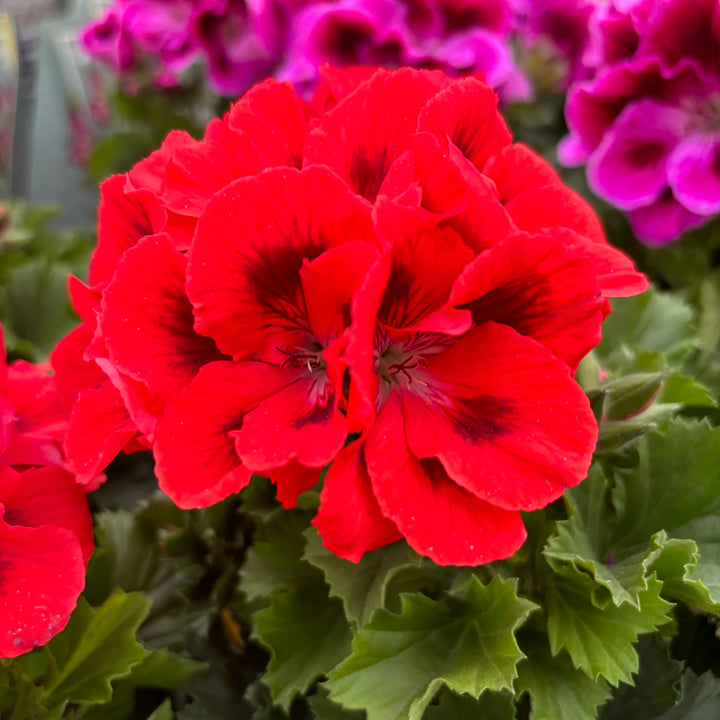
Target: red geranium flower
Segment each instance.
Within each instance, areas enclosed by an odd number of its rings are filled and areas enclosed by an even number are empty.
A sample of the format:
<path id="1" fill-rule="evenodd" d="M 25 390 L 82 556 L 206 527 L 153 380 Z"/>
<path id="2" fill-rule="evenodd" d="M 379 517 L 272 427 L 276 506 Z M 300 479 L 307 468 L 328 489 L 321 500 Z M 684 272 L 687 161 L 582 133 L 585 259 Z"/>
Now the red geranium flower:
<path id="1" fill-rule="evenodd" d="M 0 618 L 0 657 L 14 657 L 46 642 L 65 626 L 84 586 L 86 566 L 93 549 L 92 523 L 84 490 L 65 468 L 60 444 L 66 426 L 53 377 L 46 368 L 21 361 L 6 365 L 5 350 L 0 328 L 0 604 L 4 610 Z"/>
<path id="2" fill-rule="evenodd" d="M 571 377 L 579 361 L 599 341 L 609 297 L 636 294 L 648 286 L 629 259 L 608 245 L 593 211 L 531 149 L 513 144 L 491 89 L 477 79 L 452 80 L 437 71 L 326 71 L 314 104 L 302 103 L 289 85 L 268 81 L 253 89 L 196 142 L 176 132 L 153 157 L 104 185 L 98 249 L 91 265 L 90 288 L 75 286 L 75 302 L 85 322 L 55 353 L 54 360 L 72 408 L 67 446 L 74 467 L 97 471 L 122 447 L 152 446 L 161 487 L 182 507 L 207 506 L 244 487 L 253 473 L 267 474 L 277 485 L 279 500 L 290 507 L 327 467 L 316 524 L 328 547 L 349 560 L 401 537 L 439 563 L 476 564 L 512 554 L 525 538 L 519 511 L 542 507 L 586 475 L 597 433 L 587 399 Z"/>

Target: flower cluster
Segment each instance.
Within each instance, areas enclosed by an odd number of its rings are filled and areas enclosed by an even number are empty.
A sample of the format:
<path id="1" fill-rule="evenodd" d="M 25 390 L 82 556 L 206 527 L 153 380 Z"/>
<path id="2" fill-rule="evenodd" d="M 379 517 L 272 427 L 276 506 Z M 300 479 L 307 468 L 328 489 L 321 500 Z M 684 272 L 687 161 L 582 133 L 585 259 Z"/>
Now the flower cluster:
<path id="1" fill-rule="evenodd" d="M 0 333 L 0 601 L 3 611 L 0 621 L 0 658 L 14 657 L 46 642 L 64 627 L 84 586 L 86 565 L 93 548 L 92 523 L 84 491 L 64 465 L 60 444 L 67 426 L 49 368 L 18 361 L 8 366 L 5 361 L 5 351 Z"/>
<path id="2" fill-rule="evenodd" d="M 98 246 L 91 262 L 88 287 L 74 279 L 70 290 L 83 323 L 62 341 L 51 357 L 65 398 L 72 406 L 65 450 L 81 481 L 90 481 L 120 449 L 153 448 L 160 487 L 182 508 L 209 505 L 243 488 L 255 472 L 276 482 L 279 500 L 289 507 L 325 473 L 316 525 L 328 548 L 349 560 L 403 537 L 420 552 L 443 564 L 476 564 L 511 555 L 526 537 L 519 511 L 542 507 L 585 477 L 598 432 L 587 399 L 572 377 L 579 361 L 598 341 L 609 297 L 636 294 L 648 285 L 627 257 L 607 244 L 596 216 L 544 161 L 523 145 L 513 144 L 491 88 L 476 79 L 452 80 L 438 71 L 324 70 L 324 82 L 311 105 L 301 100 L 290 84 L 269 80 L 253 88 L 221 119 L 212 120 L 200 142 L 179 131 L 169 134 L 161 149 L 123 175 L 113 176 L 102 185 Z"/>
<path id="3" fill-rule="evenodd" d="M 86 27 L 80 39 L 88 54 L 104 61 L 121 74 L 149 66 L 158 84 L 177 84 L 179 74 L 198 58 L 206 62 L 211 84 L 221 94 L 234 95 L 244 91 L 254 82 L 269 75 L 292 81 L 301 93 L 312 90 L 318 82 L 318 65 L 328 61 L 338 66 L 361 65 L 437 67 L 452 75 L 480 73 L 508 99 L 527 94 L 526 82 L 515 66 L 507 42 L 513 24 L 509 0 L 480 0 L 470 3 L 453 0 L 389 0 L 367 1 L 268 0 L 256 4 L 243 0 L 115 0 L 102 18 Z"/>
<path id="4" fill-rule="evenodd" d="M 678 238 L 684 231 L 706 223 L 720 212 L 720 2 L 714 0 L 616 0 L 599 8 L 595 19 L 597 72 L 591 80 L 574 85 L 569 92 L 566 111 L 570 134 L 560 148 L 562 160 L 569 164 L 587 163 L 588 180 L 594 192 L 627 213 L 635 233 L 648 244 L 660 245 Z"/>

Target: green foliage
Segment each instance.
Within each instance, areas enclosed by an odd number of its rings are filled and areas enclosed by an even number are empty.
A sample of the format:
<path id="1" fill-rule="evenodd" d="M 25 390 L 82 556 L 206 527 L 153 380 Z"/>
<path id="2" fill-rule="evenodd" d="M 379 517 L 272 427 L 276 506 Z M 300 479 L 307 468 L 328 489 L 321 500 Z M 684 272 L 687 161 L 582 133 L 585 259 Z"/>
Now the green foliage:
<path id="1" fill-rule="evenodd" d="M 98 610 L 93 610 L 84 598 L 80 599 L 65 631 L 51 640 L 46 647 L 48 658 L 48 674 L 44 685 L 48 700 L 51 704 L 65 698 L 73 702 L 106 702 L 112 698 L 111 680 L 130 674 L 132 667 L 144 659 L 147 651 L 135 638 L 137 630 L 149 612 L 150 602 L 142 594 L 127 594 L 117 589 Z"/>
<path id="2" fill-rule="evenodd" d="M 607 683 L 602 680 L 593 680 L 583 670 L 576 667 L 564 651 L 555 655 L 551 654 L 547 636 L 542 632 L 532 631 L 521 635 L 521 646 L 527 657 L 518 664 L 518 676 L 515 682 L 515 690 L 518 695 L 526 693 L 530 696 L 530 720 L 593 720 L 596 716 L 598 706 L 607 700 L 610 694 L 610 689 Z"/>
<path id="3" fill-rule="evenodd" d="M 486 586 L 473 579 L 463 600 L 433 600 L 419 593 L 402 595 L 402 611 L 396 614 L 380 609 L 355 637 L 352 655 L 330 673 L 328 685 L 332 699 L 349 708 L 366 708 L 369 720 L 419 719 L 438 690 L 444 685 L 457 692 L 479 697 L 484 691 L 510 689 L 516 674 L 516 665 L 523 656 L 514 636 L 515 629 L 523 623 L 536 605 L 517 596 L 515 583 L 496 579 Z"/>
<path id="4" fill-rule="evenodd" d="M 53 230 L 47 225 L 56 213 L 56 209 L 49 206 L 33 206 L 14 201 L 3 201 L 0 205 L 0 212 L 4 213 L 0 219 L 0 320 L 5 332 L 9 355 L 35 361 L 45 359 L 58 340 L 77 324 L 77 319 L 70 305 L 67 292 L 67 276 L 72 273 L 84 278 L 94 238 L 87 232 Z"/>

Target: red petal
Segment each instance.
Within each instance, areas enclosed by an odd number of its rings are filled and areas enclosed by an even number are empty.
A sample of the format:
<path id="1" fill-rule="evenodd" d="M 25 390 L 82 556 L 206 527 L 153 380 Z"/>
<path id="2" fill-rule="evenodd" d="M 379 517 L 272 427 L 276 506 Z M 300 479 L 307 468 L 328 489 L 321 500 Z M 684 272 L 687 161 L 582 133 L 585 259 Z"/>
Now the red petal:
<path id="1" fill-rule="evenodd" d="M 506 204 L 505 208 L 519 229 L 529 232 L 538 232 L 546 228 L 559 227 L 568 228 L 596 243 L 607 244 L 600 221 L 590 205 L 578 194 L 569 188 L 561 185 L 530 189 L 517 195 Z"/>
<path id="2" fill-rule="evenodd" d="M 324 546 L 337 555 L 353 562 L 358 562 L 364 553 L 403 538 L 395 525 L 382 514 L 373 492 L 365 464 L 362 440 L 357 440 L 343 449 L 329 469 L 324 480 L 320 507 L 313 521 L 323 539 Z"/>
<path id="3" fill-rule="evenodd" d="M 310 327 L 315 338 L 324 347 L 341 335 L 351 322 L 351 299 L 363 280 L 369 268 L 379 256 L 379 251 L 374 245 L 364 242 L 352 242 L 328 250 L 311 262 L 306 262 L 300 270 L 300 274 Z"/>
<path id="4" fill-rule="evenodd" d="M 497 187 L 500 201 L 504 204 L 525 191 L 544 186 L 557 186 L 563 184 L 558 175 L 551 165 L 544 160 L 532 150 L 526 146 L 518 143 L 504 148 L 497 154 L 490 158 L 483 169 L 483 173 L 493 181 Z"/>
<path id="5" fill-rule="evenodd" d="M 210 339 L 194 333 L 192 308 L 184 287 L 186 258 L 175 250 L 169 237 L 163 233 L 143 239 L 135 248 L 129 250 L 118 264 L 114 277 L 104 292 L 102 308 L 99 318 L 100 326 L 110 358 L 117 369 L 147 386 L 151 402 L 161 408 L 193 379 L 202 365 L 223 357 Z"/>
<path id="6" fill-rule="evenodd" d="M 133 246 L 143 237 L 162 230 L 168 215 L 155 195 L 148 190 L 125 190 L 126 182 L 126 175 L 115 175 L 103 182 L 100 187 L 101 195 L 98 219 L 98 245 L 92 256 L 88 276 L 91 285 L 96 285 L 112 277 L 116 265 L 126 250 Z"/>
<path id="7" fill-rule="evenodd" d="M 404 422 L 399 394 L 393 391 L 380 412 L 366 443 L 367 470 L 372 482 L 372 487 L 383 514 L 392 520 L 413 548 L 439 564 L 476 565 L 508 557 L 520 547 L 526 535 L 519 513 L 502 509 L 486 502 L 454 483 L 436 459 L 419 460 L 411 453 L 405 440 Z"/>
<path id="8" fill-rule="evenodd" d="M 281 363 L 283 359 L 281 348 L 303 346 L 312 336 L 302 291 L 300 272 L 304 262 L 313 260 L 332 247 L 354 241 L 377 242 L 371 224 L 368 207 L 348 190 L 341 180 L 324 168 L 312 167 L 300 172 L 290 169 L 270 169 L 256 177 L 238 180 L 213 197 L 199 223 L 187 271 L 187 292 L 195 309 L 196 329 L 216 341 L 221 350 L 238 359 L 254 354 L 265 360 Z"/>
<path id="9" fill-rule="evenodd" d="M 36 528 L 10 525 L 0 518 L 0 565 L 2 569 L 0 580 L 0 605 L 3 609 L 0 619 L 0 657 L 15 657 L 49 641 L 51 637 L 64 628 L 84 586 L 85 580 L 85 566 L 79 541 L 73 533 L 66 529 L 47 525 Z"/>
<path id="10" fill-rule="evenodd" d="M 305 467 L 292 459 L 287 465 L 270 471 L 270 478 L 277 486 L 277 499 L 286 508 L 294 507 L 300 494 L 310 489 L 318 482 L 322 469 Z"/>
<path id="11" fill-rule="evenodd" d="M 95 309 L 100 302 L 103 294 L 99 291 L 90 287 L 73 275 L 68 275 L 68 290 L 73 307 L 83 320 L 95 322 Z"/>
<path id="12" fill-rule="evenodd" d="M 389 258 L 390 267 L 386 287 L 377 313 L 378 319 L 384 324 L 393 328 L 435 330 L 444 331 L 445 329 L 425 327 L 425 322 L 433 311 L 440 309 L 448 298 L 452 285 L 466 264 L 472 260 L 473 254 L 454 230 L 439 228 L 415 208 L 405 208 L 380 197 L 376 207 L 376 225 L 381 236 L 390 243 L 386 252 Z"/>
<path id="13" fill-rule="evenodd" d="M 391 72 L 380 70 L 321 118 L 320 125 L 309 134 L 304 151 L 304 165 L 317 163 L 325 165 L 336 171 L 355 192 L 373 202 L 393 161 L 411 147 L 412 136 L 416 129 L 418 114 L 427 101 L 437 93 L 438 87 L 427 75 L 407 68 Z"/>
<path id="14" fill-rule="evenodd" d="M 454 82 L 435 96 L 420 113 L 417 130 L 433 133 L 443 145 L 449 140 L 474 164 L 477 169 L 482 170 L 488 159 L 498 153 L 511 142 L 511 134 L 497 108 L 498 99 L 491 87 L 473 78 L 466 78 Z"/>
<path id="15" fill-rule="evenodd" d="M 347 424 L 344 417 L 337 408 L 336 390 L 329 384 L 324 372 L 317 371 L 289 383 L 260 403 L 258 407 L 245 416 L 242 427 L 236 434 L 236 450 L 243 462 L 254 472 L 260 473 L 286 465 L 292 458 L 309 467 L 323 467 L 331 461 L 342 447 L 347 435 Z"/>
<path id="16" fill-rule="evenodd" d="M 61 441 L 66 429 L 67 423 L 59 397 L 55 379 L 48 364 L 36 365 L 22 361 L 16 361 L 9 367 L 7 397 L 15 409 L 16 418 L 15 423 L 16 429 L 20 432 L 34 437 L 45 438 Z"/>
<path id="17" fill-rule="evenodd" d="M 87 564 L 94 547 L 93 534 L 93 526 L 84 489 L 77 485 L 72 474 L 58 467 L 43 467 L 18 473 L 6 468 L 0 468 L 0 497 L 5 508 L 4 521 L 11 525 L 21 525 L 27 527 L 39 527 L 43 525 L 49 525 L 67 529 L 77 537 L 81 545 L 84 562 Z"/>
<path id="18" fill-rule="evenodd" d="M 137 433 L 137 427 L 130 417 L 118 390 L 107 380 L 96 389 L 84 389 L 80 393 L 70 415 L 68 431 L 65 440 L 65 453 L 69 464 L 80 484 L 87 484 L 93 481 L 97 476 Z"/>
<path id="19" fill-rule="evenodd" d="M 162 198 L 169 208 L 178 214 L 199 217 L 210 197 L 235 179 L 260 172 L 265 166 L 254 151 L 248 138 L 228 127 L 225 121 L 215 118 L 208 124 L 203 141 L 191 141 L 173 152 L 168 167 Z"/>
<path id="20" fill-rule="evenodd" d="M 228 117 L 228 124 L 231 129 L 245 134 L 249 139 L 253 148 L 265 167 L 285 166 L 301 168 L 303 148 L 308 132 L 308 117 L 315 114 L 311 107 L 299 98 L 291 84 L 268 79 L 252 88 L 236 103 L 231 107 Z"/>
<path id="21" fill-rule="evenodd" d="M 318 68 L 320 81 L 311 101 L 312 106 L 321 114 L 335 107 L 338 103 L 355 90 L 362 83 L 369 79 L 377 72 L 377 68 L 371 67 L 358 66 L 347 68 L 336 68 L 326 63 Z"/>
<path id="22" fill-rule="evenodd" d="M 408 445 L 417 457 L 439 459 L 452 479 L 475 495 L 499 507 L 528 510 L 539 508 L 560 496 L 565 488 L 576 484 L 585 478 L 597 437 L 597 427 L 586 396 L 572 378 L 566 366 L 541 345 L 506 326 L 490 322 L 476 328 L 443 352 L 424 360 L 423 385 L 408 385 L 403 394 Z"/>
<path id="23" fill-rule="evenodd" d="M 237 364 L 221 361 L 203 366 L 194 381 L 167 406 L 163 419 L 159 422 L 153 450 L 156 462 L 156 472 L 161 489 L 182 509 L 209 506 L 240 490 L 249 482 L 250 472 L 241 462 L 235 450 L 235 442 L 230 432 L 240 428 L 245 414 L 254 408 L 264 397 L 280 388 L 287 380 L 286 376 L 273 366 L 253 362 Z"/>
<path id="24" fill-rule="evenodd" d="M 51 363 L 56 375 L 56 379 L 60 400 L 68 413 L 80 392 L 86 388 L 95 388 L 104 383 L 107 379 L 96 363 L 84 359 L 84 353 L 92 339 L 95 331 L 94 317 L 92 322 L 86 321 L 66 335 L 57 345 L 51 354 Z"/>
<path id="25" fill-rule="evenodd" d="M 595 242 L 569 229 L 563 228 L 555 228 L 551 232 L 552 236 L 559 239 L 579 257 L 586 259 L 592 263 L 596 277 L 596 281 L 604 297 L 629 297 L 643 292 L 649 288 L 649 281 L 643 274 L 637 271 L 632 260 L 619 250 L 607 244 Z"/>
<path id="26" fill-rule="evenodd" d="M 146 158 L 137 163 L 127 174 L 127 180 L 129 188 L 136 189 L 147 189 L 157 196 L 161 196 L 163 191 L 165 176 L 170 158 L 175 150 L 195 141 L 187 132 L 175 130 L 168 134 L 159 149 Z"/>
<path id="27" fill-rule="evenodd" d="M 604 301 L 597 286 L 594 267 L 588 258 L 582 258 L 550 235 L 529 235 L 513 234 L 479 255 L 465 269 L 454 285 L 450 300 L 450 305 L 470 310 L 475 324 L 492 320 L 512 327 L 519 332 L 541 342 L 574 370 L 581 359 L 599 343 Z"/>

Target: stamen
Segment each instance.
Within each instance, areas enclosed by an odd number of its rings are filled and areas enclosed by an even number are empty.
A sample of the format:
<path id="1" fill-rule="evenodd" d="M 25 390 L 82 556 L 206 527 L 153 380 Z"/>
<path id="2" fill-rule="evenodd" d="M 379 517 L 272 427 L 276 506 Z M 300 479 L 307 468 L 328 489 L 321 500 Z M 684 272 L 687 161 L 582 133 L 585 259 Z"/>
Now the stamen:
<path id="1" fill-rule="evenodd" d="M 287 346 L 283 349 L 276 345 L 276 350 L 287 357 L 280 366 L 281 372 L 287 368 L 291 370 L 296 369 L 305 369 L 309 372 L 316 370 L 322 365 L 322 358 L 320 353 L 309 351 L 304 348 L 297 348 L 291 349 Z"/>

